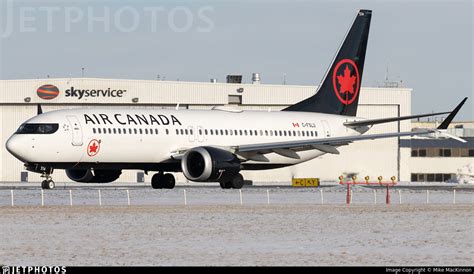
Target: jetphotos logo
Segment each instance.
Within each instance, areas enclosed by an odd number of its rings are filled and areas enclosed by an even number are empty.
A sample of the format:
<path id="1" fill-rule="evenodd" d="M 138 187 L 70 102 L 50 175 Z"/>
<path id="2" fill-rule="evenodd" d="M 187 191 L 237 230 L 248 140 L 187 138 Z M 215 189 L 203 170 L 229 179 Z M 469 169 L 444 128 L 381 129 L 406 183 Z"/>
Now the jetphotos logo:
<path id="1" fill-rule="evenodd" d="M 118 97 L 123 97 L 127 90 L 109 88 L 105 89 L 79 89 L 72 86 L 69 89 L 65 90 L 65 97 L 73 97 L 79 100 L 90 97 L 94 98 L 101 97 L 109 98 Z M 42 86 L 37 89 L 37 95 L 42 99 L 46 100 L 50 100 L 56 98 L 60 94 L 60 90 L 54 85 L 47 84 Z"/>

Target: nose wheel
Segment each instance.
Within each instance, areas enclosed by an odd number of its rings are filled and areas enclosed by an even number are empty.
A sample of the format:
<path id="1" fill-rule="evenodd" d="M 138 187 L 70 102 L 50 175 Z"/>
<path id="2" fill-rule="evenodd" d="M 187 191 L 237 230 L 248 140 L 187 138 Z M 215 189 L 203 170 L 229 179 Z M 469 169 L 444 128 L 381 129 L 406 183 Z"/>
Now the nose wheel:
<path id="1" fill-rule="evenodd" d="M 53 189 L 55 188 L 55 184 L 53 180 L 51 179 L 47 180 L 43 180 L 41 185 L 42 189 Z"/>
<path id="2" fill-rule="evenodd" d="M 46 179 L 44 180 L 43 180 L 41 185 L 42 189 L 53 189 L 55 188 L 55 184 L 51 177 L 51 174 L 45 173 L 40 176 Z"/>

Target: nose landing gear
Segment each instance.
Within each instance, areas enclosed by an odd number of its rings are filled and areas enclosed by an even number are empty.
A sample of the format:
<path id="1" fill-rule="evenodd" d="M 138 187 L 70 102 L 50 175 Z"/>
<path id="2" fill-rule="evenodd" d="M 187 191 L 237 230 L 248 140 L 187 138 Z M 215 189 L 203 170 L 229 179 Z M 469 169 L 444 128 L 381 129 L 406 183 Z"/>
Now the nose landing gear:
<path id="1" fill-rule="evenodd" d="M 42 181 L 41 185 L 42 189 L 53 189 L 55 188 L 55 184 L 50 175 L 50 174 L 44 173 L 41 177 L 46 179 Z"/>

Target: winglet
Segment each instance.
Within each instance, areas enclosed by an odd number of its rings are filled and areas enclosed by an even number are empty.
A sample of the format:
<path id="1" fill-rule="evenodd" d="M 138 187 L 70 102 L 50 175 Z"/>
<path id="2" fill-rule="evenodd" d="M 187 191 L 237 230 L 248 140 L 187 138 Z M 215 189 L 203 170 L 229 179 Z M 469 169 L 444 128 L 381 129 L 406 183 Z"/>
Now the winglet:
<path id="1" fill-rule="evenodd" d="M 458 105 L 448 116 L 437 128 L 438 129 L 447 129 L 449 125 L 452 121 L 465 102 L 468 98 L 469 97 L 465 97 Z"/>

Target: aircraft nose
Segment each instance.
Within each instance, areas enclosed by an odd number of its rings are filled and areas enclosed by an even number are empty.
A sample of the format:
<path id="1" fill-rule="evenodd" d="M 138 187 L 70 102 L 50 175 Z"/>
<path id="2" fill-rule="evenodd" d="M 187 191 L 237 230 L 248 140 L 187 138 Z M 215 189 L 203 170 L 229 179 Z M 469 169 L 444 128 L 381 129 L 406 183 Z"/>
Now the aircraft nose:
<path id="1" fill-rule="evenodd" d="M 20 160 L 23 161 L 23 157 L 21 157 L 22 143 L 18 140 L 17 136 L 13 135 L 7 140 L 6 145 L 6 149 L 14 156 Z"/>

